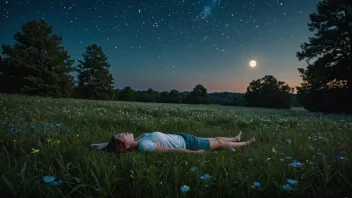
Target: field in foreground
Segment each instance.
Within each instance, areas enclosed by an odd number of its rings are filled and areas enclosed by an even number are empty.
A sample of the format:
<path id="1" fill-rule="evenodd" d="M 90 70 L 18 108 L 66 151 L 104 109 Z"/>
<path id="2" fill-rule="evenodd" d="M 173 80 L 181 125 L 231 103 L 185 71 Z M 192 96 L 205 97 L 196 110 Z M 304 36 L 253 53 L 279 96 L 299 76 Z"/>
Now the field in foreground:
<path id="1" fill-rule="evenodd" d="M 341 197 L 352 197 L 352 174 L 351 157 L 352 117 L 344 115 L 330 115 L 314 114 L 303 111 L 292 111 L 212 106 L 201 106 L 94 101 L 63 99 L 48 99 L 31 97 L 0 95 L 0 141 L 1 147 L 0 158 L 0 192 L 3 197 L 133 197 L 283 197 L 291 196 L 316 197 L 336 196 Z M 124 131 L 133 132 L 136 137 L 145 132 L 159 131 L 167 133 L 186 132 L 194 135 L 211 137 L 218 136 L 235 136 L 241 129 L 244 134 L 244 141 L 254 136 L 258 139 L 255 144 L 249 147 L 225 150 L 203 154 L 173 153 L 143 153 L 139 151 L 116 155 L 101 151 L 94 151 L 88 146 L 92 143 L 106 142 L 114 134 Z M 55 176 L 55 182 L 45 182 L 42 176 Z M 190 188 L 182 188 L 185 192 L 180 189 L 184 184 Z"/>

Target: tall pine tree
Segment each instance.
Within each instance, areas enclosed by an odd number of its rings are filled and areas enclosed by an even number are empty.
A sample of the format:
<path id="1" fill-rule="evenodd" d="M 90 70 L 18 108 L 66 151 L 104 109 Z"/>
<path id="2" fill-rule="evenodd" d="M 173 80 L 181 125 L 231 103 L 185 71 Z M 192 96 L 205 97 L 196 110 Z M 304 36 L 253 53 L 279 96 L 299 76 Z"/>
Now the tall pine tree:
<path id="1" fill-rule="evenodd" d="M 14 38 L 17 42 L 13 47 L 6 45 L 2 45 L 3 53 L 5 56 L 1 69 L 3 74 L 2 79 L 6 81 L 6 85 L 8 88 L 4 92 L 13 93 L 19 93 L 33 95 L 56 97 L 64 97 L 70 95 L 73 87 L 73 78 L 70 74 L 74 69 L 72 66 L 73 62 L 67 52 L 62 45 L 62 37 L 53 33 L 53 28 L 42 19 L 41 21 L 32 20 L 25 24 L 21 27 L 22 33 L 18 32 L 14 34 Z"/>
<path id="2" fill-rule="evenodd" d="M 308 65 L 307 69 L 300 68 L 298 69 L 304 82 L 297 89 L 297 98 L 305 108 L 314 111 L 320 111 L 330 113 L 352 113 L 352 22 L 352 0 L 323 0 L 317 4 L 317 12 L 310 15 L 310 23 L 308 24 L 310 31 L 315 32 L 314 37 L 309 38 L 309 43 L 301 44 L 302 52 L 297 52 L 297 56 L 300 61 L 304 59 L 307 61 Z"/>
<path id="3" fill-rule="evenodd" d="M 84 59 L 79 61 L 80 64 L 77 66 L 78 78 L 78 84 L 76 88 L 78 97 L 88 99 L 94 99 L 103 100 L 112 99 L 113 93 L 113 88 L 114 80 L 112 76 L 109 71 L 110 65 L 107 61 L 108 57 L 104 53 L 101 47 L 96 44 L 92 44 L 86 48 L 86 52 L 82 54 Z"/>

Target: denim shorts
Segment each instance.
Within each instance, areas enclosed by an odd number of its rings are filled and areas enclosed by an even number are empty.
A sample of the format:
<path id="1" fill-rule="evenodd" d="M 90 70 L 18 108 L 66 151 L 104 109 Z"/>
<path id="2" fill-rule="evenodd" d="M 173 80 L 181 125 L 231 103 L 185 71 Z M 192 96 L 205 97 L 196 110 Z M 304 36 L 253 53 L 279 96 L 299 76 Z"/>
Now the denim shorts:
<path id="1" fill-rule="evenodd" d="M 186 148 L 190 150 L 210 150 L 210 143 L 208 139 L 206 138 L 194 136 L 186 133 L 177 133 L 175 134 L 179 135 L 184 138 L 184 139 L 186 143 Z"/>

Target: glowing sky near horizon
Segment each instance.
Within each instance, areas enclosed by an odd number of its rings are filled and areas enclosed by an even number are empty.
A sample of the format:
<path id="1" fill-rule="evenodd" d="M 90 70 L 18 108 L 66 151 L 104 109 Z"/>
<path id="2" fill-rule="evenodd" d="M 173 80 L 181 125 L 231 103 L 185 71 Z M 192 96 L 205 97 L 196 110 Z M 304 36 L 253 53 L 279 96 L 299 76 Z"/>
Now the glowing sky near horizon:
<path id="1" fill-rule="evenodd" d="M 128 85 L 137 90 L 144 90 L 151 88 L 160 91 L 168 91 L 175 89 L 182 91 L 190 91 L 198 84 L 205 86 L 209 92 L 245 92 L 246 88 L 251 81 L 269 75 L 274 75 L 279 80 L 287 82 L 291 86 L 298 86 L 301 81 L 297 68 L 306 67 L 305 62 L 299 62 L 295 55 L 300 49 L 300 43 L 307 42 L 312 33 L 308 31 L 309 14 L 316 11 L 317 0 L 176 0 L 117 0 L 113 1 L 93 0 L 80 1 L 70 0 L 55 1 L 33 0 L 0 0 L 0 21 L 2 28 L 0 35 L 0 44 L 14 44 L 13 34 L 19 31 L 22 24 L 32 19 L 44 19 L 53 26 L 54 32 L 63 36 L 63 44 L 78 65 L 77 59 L 81 58 L 86 46 L 95 43 L 101 45 L 111 65 L 111 72 L 115 79 L 115 88 L 122 88 Z M 257 66 L 253 68 L 248 65 L 251 60 L 256 60 Z"/>

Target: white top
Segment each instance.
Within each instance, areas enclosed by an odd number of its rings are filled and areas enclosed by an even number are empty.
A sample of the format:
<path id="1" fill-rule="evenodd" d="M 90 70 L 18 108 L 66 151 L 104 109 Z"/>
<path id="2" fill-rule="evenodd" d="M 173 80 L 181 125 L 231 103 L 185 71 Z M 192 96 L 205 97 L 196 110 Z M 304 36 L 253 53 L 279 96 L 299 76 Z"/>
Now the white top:
<path id="1" fill-rule="evenodd" d="M 182 136 L 174 134 L 167 134 L 160 132 L 153 132 L 151 133 L 146 133 L 144 137 L 142 137 L 139 141 L 139 149 L 143 151 L 145 151 L 152 152 L 155 148 L 157 146 L 168 148 L 186 148 L 186 144 L 184 139 Z"/>

